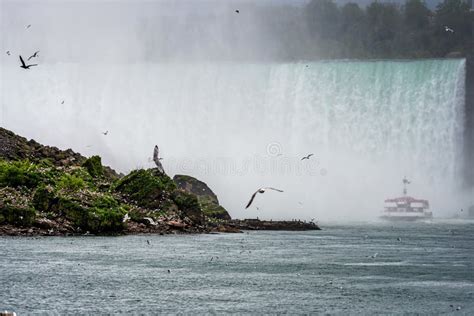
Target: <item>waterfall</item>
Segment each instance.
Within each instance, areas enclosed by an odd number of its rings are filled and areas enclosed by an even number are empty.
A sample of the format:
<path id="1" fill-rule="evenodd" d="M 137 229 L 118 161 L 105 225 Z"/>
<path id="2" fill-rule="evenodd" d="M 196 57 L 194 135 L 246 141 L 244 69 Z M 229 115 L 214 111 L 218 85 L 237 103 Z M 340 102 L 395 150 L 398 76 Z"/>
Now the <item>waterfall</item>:
<path id="1" fill-rule="evenodd" d="M 401 179 L 405 176 L 412 181 L 408 194 L 430 200 L 435 216 L 445 214 L 459 205 L 457 193 L 462 182 L 465 59 L 412 61 L 342 61 L 299 63 L 192 63 L 158 64 L 45 64 L 26 72 L 15 65 L 4 65 L 1 77 L 2 88 L 0 125 L 45 144 L 72 149 L 87 155 L 100 154 L 106 164 L 124 172 L 139 167 L 153 167 L 149 160 L 155 143 L 161 147 L 164 167 L 169 174 L 182 173 L 193 175 L 208 183 L 233 217 L 288 218 L 374 218 L 381 209 L 384 198 L 401 195 Z M 256 198 L 257 209 L 243 210 L 248 198 L 260 186 L 274 186 L 283 189 L 284 193 L 269 192 Z M 301 156 L 314 152 L 310 160 L 300 161 Z"/>

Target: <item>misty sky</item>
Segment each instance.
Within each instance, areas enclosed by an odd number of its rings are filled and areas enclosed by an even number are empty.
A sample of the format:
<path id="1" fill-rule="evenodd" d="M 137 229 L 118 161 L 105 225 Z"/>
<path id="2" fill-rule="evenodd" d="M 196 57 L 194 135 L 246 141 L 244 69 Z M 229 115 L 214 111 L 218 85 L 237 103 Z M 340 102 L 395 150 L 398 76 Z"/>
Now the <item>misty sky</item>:
<path id="1" fill-rule="evenodd" d="M 237 60 L 270 60 L 287 56 L 305 56 L 305 52 L 313 51 L 314 47 L 303 20 L 302 12 L 295 8 L 306 4 L 306 0 L 214 1 L 207 0 L 199 1 L 106 1 L 0 0 L 1 37 L 0 44 L 2 51 L 9 50 L 13 55 L 28 54 L 40 49 L 41 63 L 58 62 L 134 62 L 178 59 Z M 298 37 L 298 47 L 287 47 L 284 43 L 284 39 Z M 275 15 L 276 10 L 282 10 L 286 13 Z M 236 9 L 240 9 L 240 14 L 234 14 Z M 25 29 L 30 23 L 32 28 Z M 364 4 L 365 0 L 360 0 L 359 3 Z"/>

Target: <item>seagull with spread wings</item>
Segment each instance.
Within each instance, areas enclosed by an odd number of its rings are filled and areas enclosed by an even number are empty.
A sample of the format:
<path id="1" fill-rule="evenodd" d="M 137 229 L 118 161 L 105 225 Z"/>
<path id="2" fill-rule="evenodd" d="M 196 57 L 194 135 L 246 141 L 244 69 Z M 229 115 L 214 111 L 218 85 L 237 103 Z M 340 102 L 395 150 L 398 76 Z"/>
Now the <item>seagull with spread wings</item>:
<path id="1" fill-rule="evenodd" d="M 39 56 L 38 55 L 39 51 L 35 51 L 35 53 L 28 58 L 28 62 L 31 58 L 35 58 Z"/>
<path id="2" fill-rule="evenodd" d="M 311 153 L 312 154 L 308 154 L 308 155 L 301 158 L 301 160 L 309 159 L 307 160 L 309 160 L 311 156 L 315 155 Z"/>
<path id="3" fill-rule="evenodd" d="M 19 55 L 20 60 L 22 65 L 20 67 L 24 69 L 28 69 L 32 66 L 37 66 L 37 64 L 34 64 L 26 65 L 21 55 Z"/>
<path id="4" fill-rule="evenodd" d="M 272 190 L 280 192 L 285 192 L 282 190 L 270 187 L 263 187 L 265 188 L 261 188 L 254 192 L 245 208 L 249 208 L 255 198 L 258 193 L 262 194 L 266 192 L 266 190 Z"/>

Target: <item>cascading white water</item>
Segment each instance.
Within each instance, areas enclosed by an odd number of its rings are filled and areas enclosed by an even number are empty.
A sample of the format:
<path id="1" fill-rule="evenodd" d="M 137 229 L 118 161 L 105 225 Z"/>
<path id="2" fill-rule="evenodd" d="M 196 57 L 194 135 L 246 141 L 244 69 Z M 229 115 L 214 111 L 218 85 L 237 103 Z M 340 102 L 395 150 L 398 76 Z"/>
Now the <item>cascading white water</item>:
<path id="1" fill-rule="evenodd" d="M 2 76 L 2 107 L 0 122 L 2 126 L 46 144 L 68 147 L 87 155 L 100 154 L 106 164 L 125 172 L 136 167 L 152 167 L 149 158 L 156 142 L 162 149 L 165 167 L 169 174 L 184 173 L 196 176 L 207 182 L 234 217 L 353 219 L 378 216 L 384 198 L 401 194 L 401 179 L 405 176 L 413 181 L 408 192 L 417 197 L 430 199 L 436 216 L 459 206 L 457 191 L 461 182 L 465 60 L 427 60 L 423 61 L 330 62 L 273 64 L 202 63 L 81 65 L 75 64 L 46 64 L 26 72 L 15 65 L 5 65 Z M 244 210 L 247 199 L 256 188 L 264 185 L 279 187 L 286 191 L 282 194 L 271 192 L 257 198 L 255 208 Z M 299 159 L 309 153 L 316 154 L 308 161 Z M 110 130 L 106 137 L 101 132 Z"/>

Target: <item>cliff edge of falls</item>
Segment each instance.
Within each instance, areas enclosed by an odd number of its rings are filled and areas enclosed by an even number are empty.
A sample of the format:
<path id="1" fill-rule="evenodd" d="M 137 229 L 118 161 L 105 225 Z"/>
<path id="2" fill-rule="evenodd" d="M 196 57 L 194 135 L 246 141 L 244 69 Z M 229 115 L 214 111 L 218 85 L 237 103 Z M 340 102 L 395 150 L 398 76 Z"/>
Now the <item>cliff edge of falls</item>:
<path id="1" fill-rule="evenodd" d="M 159 172 L 157 168 L 132 170 L 128 175 L 119 174 L 109 167 L 103 166 L 99 156 L 85 157 L 69 149 L 65 150 L 42 145 L 33 140 L 29 140 L 0 127 L 0 235 L 82 235 L 86 234 L 111 235 L 142 233 L 166 234 L 177 233 L 240 232 L 240 229 L 284 229 L 293 230 L 320 229 L 314 223 L 292 222 L 270 222 L 254 220 L 232 220 L 229 214 L 219 203 L 216 195 L 205 183 L 190 176 L 177 175 L 172 179 L 168 176 Z"/>

